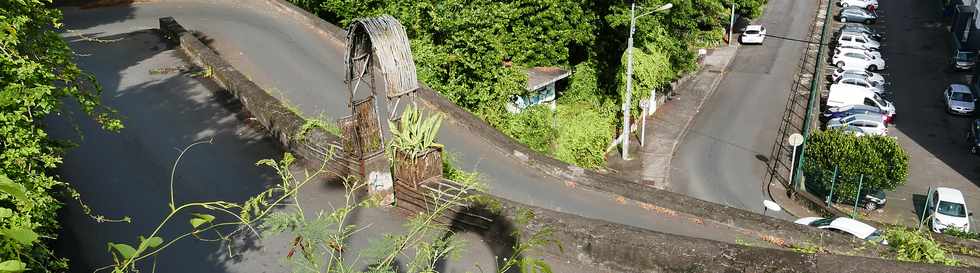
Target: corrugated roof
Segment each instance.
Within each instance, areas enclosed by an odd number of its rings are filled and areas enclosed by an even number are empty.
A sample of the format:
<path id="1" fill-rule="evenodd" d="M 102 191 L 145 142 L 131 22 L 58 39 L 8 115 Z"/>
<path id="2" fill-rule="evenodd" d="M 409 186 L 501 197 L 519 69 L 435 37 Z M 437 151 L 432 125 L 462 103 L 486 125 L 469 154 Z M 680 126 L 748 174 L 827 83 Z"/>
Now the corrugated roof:
<path id="1" fill-rule="evenodd" d="M 569 71 L 556 67 L 535 67 L 529 69 L 526 71 L 528 79 L 527 86 L 526 85 L 527 90 L 531 91 L 539 89 L 557 81 L 565 78 L 571 75 Z"/>

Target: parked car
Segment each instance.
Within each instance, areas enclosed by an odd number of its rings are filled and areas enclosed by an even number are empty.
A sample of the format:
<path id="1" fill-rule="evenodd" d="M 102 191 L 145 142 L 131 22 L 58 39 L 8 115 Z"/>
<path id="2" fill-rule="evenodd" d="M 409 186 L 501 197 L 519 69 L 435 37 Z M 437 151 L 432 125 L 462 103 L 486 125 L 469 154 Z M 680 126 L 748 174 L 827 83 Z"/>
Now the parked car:
<path id="1" fill-rule="evenodd" d="M 832 84 L 843 84 L 854 85 L 860 87 L 873 89 L 875 93 L 881 94 L 885 94 L 886 90 L 884 85 L 879 85 L 867 80 L 866 78 L 859 75 L 849 74 L 845 74 L 835 82 Z"/>
<path id="2" fill-rule="evenodd" d="M 833 55 L 832 62 L 839 68 L 858 68 L 873 71 L 879 71 L 885 69 L 885 63 L 883 59 L 876 59 L 867 55 L 855 52 L 847 52 L 840 54 Z"/>
<path id="3" fill-rule="evenodd" d="M 876 59 L 883 59 L 882 55 L 880 51 L 874 51 L 866 49 L 861 48 L 857 48 L 842 46 L 834 48 L 833 55 L 842 54 L 849 52 L 855 52 L 869 56 Z"/>
<path id="4" fill-rule="evenodd" d="M 886 135 L 888 130 L 885 124 L 885 116 L 878 114 L 869 114 L 856 114 L 845 117 L 832 119 L 827 122 L 826 128 L 830 129 L 847 126 L 854 126 L 860 128 L 865 135 Z"/>
<path id="5" fill-rule="evenodd" d="M 839 107 L 853 105 L 865 105 L 877 107 L 888 113 L 890 120 L 894 120 L 896 113 L 896 106 L 891 102 L 882 98 L 881 96 L 868 89 L 858 87 L 843 85 L 832 85 L 826 101 L 826 107 Z"/>
<path id="6" fill-rule="evenodd" d="M 833 43 L 834 47 L 845 47 L 852 48 L 865 49 L 873 51 L 878 51 L 880 48 L 880 43 L 861 33 L 849 32 L 844 32 L 835 39 Z"/>
<path id="7" fill-rule="evenodd" d="M 845 75 L 849 74 L 853 74 L 865 77 L 865 78 L 874 83 L 881 84 L 885 83 L 883 76 L 877 73 L 868 71 L 863 69 L 853 69 L 837 68 L 829 75 L 830 81 L 835 82 Z"/>
<path id="8" fill-rule="evenodd" d="M 742 33 L 740 37 L 740 43 L 745 44 L 762 44 L 764 40 L 766 34 L 766 30 L 763 26 L 759 25 L 748 25 Z"/>
<path id="9" fill-rule="evenodd" d="M 861 7 L 848 7 L 842 9 L 838 15 L 838 20 L 843 23 L 850 22 L 860 22 L 866 24 L 873 24 L 877 19 L 877 14 L 874 12 L 865 9 Z"/>
<path id="10" fill-rule="evenodd" d="M 891 124 L 891 118 L 887 112 L 877 107 L 864 105 L 846 105 L 848 106 L 835 107 L 831 107 L 822 113 L 821 118 L 824 122 L 837 118 L 841 118 L 857 114 L 877 114 L 885 116 L 885 124 Z"/>
<path id="11" fill-rule="evenodd" d="M 793 222 L 795 223 L 805 225 L 827 230 L 849 234 L 861 239 L 880 243 L 887 245 L 887 241 L 883 237 L 881 231 L 869 225 L 853 219 L 844 217 L 832 218 L 810 217 L 804 217 Z"/>
<path id="12" fill-rule="evenodd" d="M 968 217 L 973 215 L 968 210 L 961 192 L 956 189 L 944 187 L 932 188 L 927 199 L 926 213 L 932 216 L 931 226 L 933 231 L 939 233 L 948 228 L 955 228 L 963 230 L 969 230 L 970 221 Z"/>
<path id="13" fill-rule="evenodd" d="M 835 36 L 841 33 L 846 32 L 851 32 L 862 33 L 875 40 L 880 42 L 885 37 L 872 28 L 866 25 L 858 23 L 844 23 L 838 31 L 838 32 Z"/>
<path id="14" fill-rule="evenodd" d="M 952 45 L 951 53 L 952 57 L 950 62 L 954 70 L 969 70 L 974 68 L 977 61 L 978 51 L 967 44 L 960 39 L 957 38 L 958 34 L 957 32 L 952 35 L 951 47 Z"/>
<path id="15" fill-rule="evenodd" d="M 975 104 L 977 100 L 968 86 L 961 84 L 952 84 L 944 90 L 944 99 L 947 112 L 951 114 L 956 114 L 967 115 L 973 113 L 975 109 Z"/>
<path id="16" fill-rule="evenodd" d="M 967 131 L 967 141 L 969 145 L 970 152 L 973 154 L 980 154 L 980 138 L 977 137 L 980 136 L 980 119 L 974 119 L 971 123 L 970 127 Z"/>
<path id="17" fill-rule="evenodd" d="M 861 7 L 871 9 L 877 8 L 878 6 L 878 1 L 876 0 L 839 0 L 838 5 L 845 8 L 851 6 Z"/>

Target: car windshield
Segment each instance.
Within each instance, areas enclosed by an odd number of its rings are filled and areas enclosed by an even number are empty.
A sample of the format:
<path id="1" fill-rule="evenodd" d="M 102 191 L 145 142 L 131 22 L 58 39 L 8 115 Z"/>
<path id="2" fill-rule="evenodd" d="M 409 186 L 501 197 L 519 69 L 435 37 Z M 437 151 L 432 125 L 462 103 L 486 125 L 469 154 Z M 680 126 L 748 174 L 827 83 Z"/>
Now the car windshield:
<path id="1" fill-rule="evenodd" d="M 949 216 L 958 217 L 965 217 L 966 215 L 965 208 L 962 204 L 944 201 L 940 201 L 937 211 L 941 214 Z"/>
<path id="2" fill-rule="evenodd" d="M 749 30 L 744 32 L 746 33 L 744 34 L 749 34 L 753 35 L 761 33 L 757 30 Z"/>
<path id="3" fill-rule="evenodd" d="M 972 60 L 976 59 L 977 53 L 973 52 L 958 52 L 956 58 L 960 60 Z"/>
<path id="4" fill-rule="evenodd" d="M 831 223 L 833 219 L 825 218 L 823 219 L 816 220 L 810 223 L 809 225 L 815 227 L 820 227 L 828 225 Z"/>
<path id="5" fill-rule="evenodd" d="M 879 95 L 875 94 L 874 94 L 873 98 L 878 104 L 882 106 L 887 105 L 887 104 Z"/>
<path id="6" fill-rule="evenodd" d="M 879 241 L 883 239 L 882 236 L 881 231 L 879 230 L 875 230 L 875 231 L 871 233 L 868 237 L 864 238 L 865 240 L 874 241 Z"/>
<path id="7" fill-rule="evenodd" d="M 956 101 L 960 101 L 967 102 L 973 101 L 973 97 L 972 94 L 968 93 L 963 93 L 957 92 L 951 94 L 951 99 Z"/>

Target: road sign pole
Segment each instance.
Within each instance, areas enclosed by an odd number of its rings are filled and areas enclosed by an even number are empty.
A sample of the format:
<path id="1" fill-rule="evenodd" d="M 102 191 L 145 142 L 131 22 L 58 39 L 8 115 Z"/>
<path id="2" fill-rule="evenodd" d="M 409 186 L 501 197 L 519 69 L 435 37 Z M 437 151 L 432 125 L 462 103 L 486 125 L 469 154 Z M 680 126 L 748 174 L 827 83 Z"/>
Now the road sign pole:
<path id="1" fill-rule="evenodd" d="M 793 151 L 791 156 L 790 169 L 791 186 L 794 192 L 798 189 L 797 181 L 795 173 L 796 175 L 796 155 L 798 147 L 803 144 L 804 140 L 803 134 L 794 133 L 788 137 L 787 142 L 793 147 Z"/>

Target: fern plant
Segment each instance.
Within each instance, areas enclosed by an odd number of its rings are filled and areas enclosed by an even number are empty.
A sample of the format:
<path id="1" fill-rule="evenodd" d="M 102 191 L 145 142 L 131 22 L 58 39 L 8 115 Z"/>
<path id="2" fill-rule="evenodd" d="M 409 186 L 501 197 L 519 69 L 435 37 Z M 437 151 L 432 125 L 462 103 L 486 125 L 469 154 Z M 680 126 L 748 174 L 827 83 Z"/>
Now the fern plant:
<path id="1" fill-rule="evenodd" d="M 406 154 L 413 158 L 423 154 L 431 148 L 442 148 L 442 145 L 435 142 L 440 127 L 443 119 L 442 115 L 437 113 L 424 118 L 421 110 L 418 107 L 410 106 L 404 110 L 398 124 L 389 120 L 389 127 L 393 137 L 389 145 L 392 151 L 398 151 Z"/>

